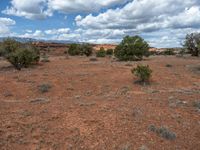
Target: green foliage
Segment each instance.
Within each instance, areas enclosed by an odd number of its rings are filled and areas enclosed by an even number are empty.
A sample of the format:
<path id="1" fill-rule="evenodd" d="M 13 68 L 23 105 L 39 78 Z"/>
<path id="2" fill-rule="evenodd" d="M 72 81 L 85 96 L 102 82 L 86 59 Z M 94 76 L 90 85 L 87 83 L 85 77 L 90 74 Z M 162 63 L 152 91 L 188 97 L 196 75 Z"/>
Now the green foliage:
<path id="1" fill-rule="evenodd" d="M 22 48 L 18 50 L 16 50 L 16 51 L 9 54 L 8 54 L 6 58 L 7 58 L 7 59 L 16 69 L 21 70 L 21 68 L 25 67 L 26 68 L 30 66 L 32 64 L 38 62 L 38 55 L 33 51 L 28 49 Z"/>
<path id="2" fill-rule="evenodd" d="M 7 39 L 3 41 L 1 48 L 2 52 L 2 56 L 6 58 L 16 69 L 21 70 L 21 68 L 25 67 L 29 67 L 31 64 L 39 62 L 40 56 L 39 50 L 30 44 L 23 44 L 14 40 L 10 39 Z"/>
<path id="3" fill-rule="evenodd" d="M 163 54 L 164 55 L 175 55 L 175 53 L 173 49 L 168 49 L 164 51 Z"/>
<path id="4" fill-rule="evenodd" d="M 21 44 L 21 43 L 9 38 L 6 39 L 1 43 L 0 52 L 2 56 L 8 55 L 10 53 L 15 52 L 15 50 L 19 48 Z"/>
<path id="5" fill-rule="evenodd" d="M 68 51 L 68 54 L 72 56 L 80 55 L 84 55 L 88 56 L 92 55 L 93 49 L 91 45 L 89 44 L 71 44 Z"/>
<path id="6" fill-rule="evenodd" d="M 39 91 L 42 93 L 46 93 L 53 87 L 49 84 L 42 84 L 38 86 Z"/>
<path id="7" fill-rule="evenodd" d="M 122 41 L 116 48 L 115 51 L 115 55 L 119 60 L 124 61 L 129 61 L 142 60 L 143 58 L 143 56 L 149 56 L 149 51 L 148 53 L 149 47 L 148 43 L 141 38 L 142 37 L 137 36 L 129 37 L 131 36 L 126 36 Z"/>
<path id="8" fill-rule="evenodd" d="M 102 46 L 99 51 L 96 52 L 96 56 L 99 57 L 105 57 L 106 56 L 106 52 L 104 48 Z"/>
<path id="9" fill-rule="evenodd" d="M 89 44 L 84 44 L 80 45 L 80 47 L 81 55 L 86 55 L 87 57 L 92 55 L 93 51 L 93 47 Z"/>
<path id="10" fill-rule="evenodd" d="M 187 34 L 185 39 L 184 46 L 189 52 L 190 54 L 191 52 L 192 56 L 199 56 L 200 52 L 200 33 L 190 33 L 192 34 Z"/>
<path id="11" fill-rule="evenodd" d="M 148 65 L 147 66 L 139 65 L 137 67 L 132 69 L 131 71 L 133 74 L 139 78 L 140 78 L 140 81 L 143 82 L 148 82 L 151 76 L 152 72 L 152 71 Z"/>
<path id="12" fill-rule="evenodd" d="M 80 45 L 78 44 L 71 44 L 68 51 L 69 55 L 73 56 L 80 55 Z"/>
<path id="13" fill-rule="evenodd" d="M 106 55 L 113 55 L 113 49 L 109 49 L 106 51 Z"/>

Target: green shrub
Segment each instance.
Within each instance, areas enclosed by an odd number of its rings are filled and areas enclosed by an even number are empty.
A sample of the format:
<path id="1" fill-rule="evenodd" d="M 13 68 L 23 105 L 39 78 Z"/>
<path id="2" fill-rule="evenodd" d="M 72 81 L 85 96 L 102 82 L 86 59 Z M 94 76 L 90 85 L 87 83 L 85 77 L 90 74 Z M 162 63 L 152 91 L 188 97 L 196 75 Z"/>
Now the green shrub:
<path id="1" fill-rule="evenodd" d="M 148 82 L 151 76 L 152 72 L 152 71 L 148 65 L 147 66 L 139 65 L 137 67 L 132 69 L 131 72 L 140 79 L 141 82 Z"/>
<path id="2" fill-rule="evenodd" d="M 38 55 L 35 53 L 36 52 L 29 49 L 22 48 L 17 50 L 16 51 L 11 53 L 6 56 L 7 59 L 16 69 L 21 70 L 21 68 L 25 67 L 25 68 L 29 67 L 32 64 L 38 62 Z"/>
<path id="3" fill-rule="evenodd" d="M 80 55 L 80 45 L 78 44 L 71 44 L 68 50 L 69 55 L 73 56 Z"/>
<path id="4" fill-rule="evenodd" d="M 19 48 L 21 45 L 21 43 L 9 38 L 6 39 L 1 43 L 0 52 L 2 56 L 5 56 L 9 54 L 10 53 L 15 52 L 15 50 Z"/>
<path id="5" fill-rule="evenodd" d="M 16 69 L 21 70 L 21 68 L 25 67 L 29 67 L 31 64 L 36 63 L 39 61 L 40 57 L 40 53 L 38 49 L 30 44 L 30 43 L 23 44 L 14 40 L 10 39 L 7 39 L 3 41 L 1 45 L 1 55 L 7 59 Z"/>
<path id="6" fill-rule="evenodd" d="M 106 55 L 113 55 L 113 49 L 109 49 L 106 51 Z"/>
<path id="7" fill-rule="evenodd" d="M 80 45 L 80 47 L 81 55 L 86 55 L 87 57 L 92 55 L 93 51 L 93 47 L 89 44 L 84 44 Z"/>
<path id="8" fill-rule="evenodd" d="M 46 93 L 53 87 L 49 84 L 42 84 L 38 86 L 39 91 L 42 93 Z"/>
<path id="9" fill-rule="evenodd" d="M 197 101 L 193 103 L 193 106 L 200 110 L 200 101 Z"/>
<path id="10" fill-rule="evenodd" d="M 99 57 L 105 57 L 106 56 L 106 52 L 102 46 L 99 51 L 96 52 L 96 56 Z"/>
<path id="11" fill-rule="evenodd" d="M 88 56 L 92 55 L 93 49 L 91 45 L 89 44 L 71 44 L 68 51 L 68 54 L 72 56 L 80 55 L 84 55 Z"/>
<path id="12" fill-rule="evenodd" d="M 148 50 L 149 50 L 149 46 L 147 42 L 142 39 L 141 37 L 137 36 L 129 37 L 131 36 L 126 36 L 122 41 L 115 49 L 115 55 L 119 60 L 124 61 L 129 61 L 142 60 L 143 58 L 143 56 L 147 56 L 149 55 Z"/>
<path id="13" fill-rule="evenodd" d="M 164 55 L 175 55 L 175 51 L 174 53 L 173 49 L 168 49 L 164 51 L 163 54 Z"/>

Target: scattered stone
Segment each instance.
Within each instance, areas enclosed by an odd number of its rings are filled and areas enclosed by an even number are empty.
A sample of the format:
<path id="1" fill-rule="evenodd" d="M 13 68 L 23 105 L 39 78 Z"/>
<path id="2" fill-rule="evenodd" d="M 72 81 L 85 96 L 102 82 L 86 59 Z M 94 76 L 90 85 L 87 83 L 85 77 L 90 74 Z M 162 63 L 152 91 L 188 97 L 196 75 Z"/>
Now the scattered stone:
<path id="1" fill-rule="evenodd" d="M 76 99 L 80 99 L 82 97 L 80 95 L 76 95 L 75 98 Z"/>
<path id="2" fill-rule="evenodd" d="M 87 91 L 85 94 L 85 96 L 91 96 L 92 95 L 92 91 Z"/>
<path id="3" fill-rule="evenodd" d="M 89 106 L 92 106 L 96 104 L 95 102 L 79 102 L 78 104 L 81 106 L 87 106 L 85 107 Z"/>
<path id="4" fill-rule="evenodd" d="M 168 98 L 169 104 L 170 107 L 175 108 L 181 106 L 187 106 L 188 103 L 185 101 L 181 101 L 183 100 L 176 99 L 172 96 Z"/>

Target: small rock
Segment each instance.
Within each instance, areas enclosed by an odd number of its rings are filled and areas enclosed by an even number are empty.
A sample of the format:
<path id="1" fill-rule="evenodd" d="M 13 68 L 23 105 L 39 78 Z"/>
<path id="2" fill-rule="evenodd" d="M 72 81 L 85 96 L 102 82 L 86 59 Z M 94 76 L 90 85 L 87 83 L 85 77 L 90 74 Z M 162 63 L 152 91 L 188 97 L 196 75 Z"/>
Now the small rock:
<path id="1" fill-rule="evenodd" d="M 80 95 L 76 95 L 75 97 L 76 99 L 80 99 L 82 97 Z"/>

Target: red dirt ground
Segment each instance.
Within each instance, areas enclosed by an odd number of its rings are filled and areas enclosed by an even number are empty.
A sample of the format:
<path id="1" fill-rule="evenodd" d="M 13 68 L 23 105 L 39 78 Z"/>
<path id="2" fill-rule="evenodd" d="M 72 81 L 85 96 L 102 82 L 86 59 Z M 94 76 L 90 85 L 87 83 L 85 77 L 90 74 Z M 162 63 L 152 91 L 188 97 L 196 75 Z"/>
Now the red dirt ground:
<path id="1" fill-rule="evenodd" d="M 200 59 L 196 58 L 184 58 L 156 56 L 141 62 L 116 62 L 109 58 L 98 59 L 98 61 L 90 61 L 89 58 L 81 57 L 70 57 L 68 60 L 63 57 L 50 57 L 50 63 L 42 63 L 38 66 L 20 71 L 16 71 L 6 62 L 1 59 L 0 63 L 0 149 L 5 150 L 65 150 L 135 150 L 143 149 L 156 150 L 200 150 L 200 111 L 192 105 L 196 101 L 200 101 L 200 74 L 196 66 L 200 65 Z M 149 64 L 153 71 L 153 75 L 151 80 L 151 84 L 144 86 L 134 83 L 138 79 L 130 73 L 131 68 L 137 65 L 138 63 Z M 167 127 L 176 134 L 176 140 L 168 140 L 149 130 L 150 124 L 159 127 L 163 126 Z M 44 83 L 48 83 L 53 87 L 46 93 L 41 93 L 37 87 Z M 171 64 L 173 67 L 166 67 L 166 64 Z"/>

